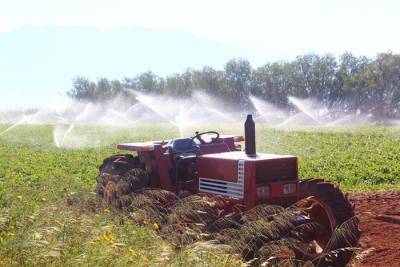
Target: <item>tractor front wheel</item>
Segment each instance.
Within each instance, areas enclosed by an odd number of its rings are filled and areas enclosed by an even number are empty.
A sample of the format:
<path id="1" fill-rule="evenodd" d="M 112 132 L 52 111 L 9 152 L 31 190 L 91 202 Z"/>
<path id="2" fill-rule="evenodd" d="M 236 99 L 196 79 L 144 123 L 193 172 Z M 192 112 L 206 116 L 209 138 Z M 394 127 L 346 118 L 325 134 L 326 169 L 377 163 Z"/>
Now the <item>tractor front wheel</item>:
<path id="1" fill-rule="evenodd" d="M 343 266 L 347 264 L 351 259 L 353 252 L 351 249 L 357 246 L 360 233 L 358 226 L 358 220 L 355 216 L 354 210 L 354 206 L 337 186 L 321 179 L 308 179 L 300 182 L 300 200 L 299 205 L 311 222 L 318 226 L 309 231 L 303 236 L 304 244 L 306 244 L 305 249 L 301 253 L 301 258 L 312 261 L 320 266 L 328 265 Z M 329 252 L 335 251 L 334 254 Z"/>

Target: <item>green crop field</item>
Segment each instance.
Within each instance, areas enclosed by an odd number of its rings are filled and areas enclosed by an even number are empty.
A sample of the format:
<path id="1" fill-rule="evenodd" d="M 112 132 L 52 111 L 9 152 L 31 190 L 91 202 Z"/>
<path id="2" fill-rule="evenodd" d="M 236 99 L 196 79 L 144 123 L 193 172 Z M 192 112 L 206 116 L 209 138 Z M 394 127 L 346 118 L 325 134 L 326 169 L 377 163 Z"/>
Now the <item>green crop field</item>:
<path id="1" fill-rule="evenodd" d="M 9 265 L 86 265 L 181 266 L 236 266 L 241 262 L 238 258 L 228 253 L 229 249 L 222 247 L 214 248 L 206 245 L 176 249 L 157 235 L 157 222 L 145 222 L 141 225 L 133 224 L 127 217 L 112 210 L 97 208 L 95 196 L 92 192 L 95 186 L 95 177 L 103 158 L 117 152 L 114 147 L 117 142 L 156 140 L 172 138 L 178 136 L 178 131 L 172 126 L 161 124 L 143 124 L 135 127 L 127 128 L 77 126 L 63 140 L 61 149 L 54 145 L 54 126 L 28 125 L 21 125 L 0 136 L 0 266 Z M 257 125 L 257 148 L 259 152 L 294 154 L 299 157 L 300 171 L 301 177 L 321 177 L 326 178 L 338 184 L 346 191 L 370 191 L 400 189 L 400 127 L 305 128 L 294 130 L 280 130 Z M 201 125 L 195 130 L 218 130 L 222 133 L 242 133 L 242 125 L 218 125 L 218 127 Z M 0 125 L 0 132 L 6 129 L 9 125 Z M 194 132 L 196 127 L 191 128 L 186 133 Z"/>

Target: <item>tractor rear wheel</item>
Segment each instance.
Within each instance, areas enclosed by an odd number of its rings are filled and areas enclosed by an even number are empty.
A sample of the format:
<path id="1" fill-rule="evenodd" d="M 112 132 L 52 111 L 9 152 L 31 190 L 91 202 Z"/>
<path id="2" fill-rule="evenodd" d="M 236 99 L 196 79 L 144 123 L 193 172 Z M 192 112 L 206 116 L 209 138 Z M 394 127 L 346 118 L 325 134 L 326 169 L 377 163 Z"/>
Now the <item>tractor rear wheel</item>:
<path id="1" fill-rule="evenodd" d="M 103 164 L 99 167 L 99 172 L 102 173 L 106 173 L 114 175 L 120 175 L 126 172 L 131 169 L 136 168 L 140 166 L 139 158 L 134 156 L 130 154 L 118 154 L 109 157 L 103 160 Z"/>
<path id="2" fill-rule="evenodd" d="M 318 225 L 314 230 L 305 235 L 303 241 L 308 245 L 307 249 L 301 252 L 301 258 L 311 261 L 319 266 L 344 266 L 350 261 L 353 254 L 353 250 L 349 249 L 357 246 L 360 233 L 358 226 L 358 220 L 355 216 L 354 210 L 354 206 L 337 186 L 322 179 L 308 179 L 300 182 L 300 199 L 299 205 L 312 222 Z M 334 251 L 336 253 L 328 253 Z M 338 230 L 342 225 L 343 227 Z"/>
<path id="3" fill-rule="evenodd" d="M 135 192 L 141 190 L 147 186 L 149 182 L 149 178 L 145 170 L 141 169 L 140 166 L 138 157 L 134 157 L 129 154 L 115 155 L 105 159 L 99 169 L 99 174 L 96 178 L 97 184 L 96 193 L 103 206 L 108 206 L 113 205 L 119 208 L 123 208 L 128 203 L 127 198 Z"/>

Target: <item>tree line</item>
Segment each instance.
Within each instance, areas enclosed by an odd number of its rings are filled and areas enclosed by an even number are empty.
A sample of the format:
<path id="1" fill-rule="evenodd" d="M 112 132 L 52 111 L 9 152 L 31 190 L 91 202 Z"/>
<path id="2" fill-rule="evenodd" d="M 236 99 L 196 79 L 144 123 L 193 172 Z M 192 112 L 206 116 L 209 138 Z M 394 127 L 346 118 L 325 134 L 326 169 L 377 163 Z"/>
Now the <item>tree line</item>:
<path id="1" fill-rule="evenodd" d="M 200 69 L 188 69 L 182 73 L 176 73 L 165 77 L 161 77 L 150 71 L 137 75 L 132 78 L 125 78 L 121 80 L 109 80 L 105 78 L 101 78 L 96 81 L 91 81 L 84 77 L 76 77 L 73 81 L 73 87 L 66 93 L 71 97 L 79 100 L 101 102 L 122 94 L 129 95 L 126 89 L 132 89 L 143 93 L 160 94 L 183 97 L 187 97 L 197 90 L 202 91 L 210 95 L 220 97 L 230 104 L 243 109 L 250 108 L 249 98 L 250 94 L 263 99 L 281 108 L 289 109 L 288 96 L 293 96 L 301 98 L 314 98 L 330 109 L 342 112 L 361 112 L 365 114 L 371 114 L 377 118 L 400 117 L 400 55 L 390 52 L 378 54 L 373 58 L 345 53 L 337 58 L 330 54 L 323 55 L 311 54 L 299 56 L 291 61 L 281 61 L 268 63 L 254 69 L 247 59 L 231 59 L 225 65 L 223 70 L 217 70 L 209 66 L 205 66 Z"/>

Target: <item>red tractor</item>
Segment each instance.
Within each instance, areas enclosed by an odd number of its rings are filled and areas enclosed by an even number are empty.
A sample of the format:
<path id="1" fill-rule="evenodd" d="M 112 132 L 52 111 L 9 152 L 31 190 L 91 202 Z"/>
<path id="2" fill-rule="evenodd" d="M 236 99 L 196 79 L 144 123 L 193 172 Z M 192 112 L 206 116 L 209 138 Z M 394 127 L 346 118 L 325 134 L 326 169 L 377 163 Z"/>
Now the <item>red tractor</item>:
<path id="1" fill-rule="evenodd" d="M 296 221 L 318 222 L 321 226 L 320 231 L 314 235 L 313 241 L 321 253 L 326 247 L 334 230 L 348 220 L 354 217 L 354 208 L 345 195 L 334 185 L 321 179 L 313 179 L 299 180 L 298 171 L 298 161 L 296 156 L 256 153 L 255 146 L 255 125 L 250 114 L 245 123 L 245 136 L 221 135 L 216 131 L 197 133 L 191 138 L 182 138 L 165 141 L 157 141 L 138 143 L 125 143 L 117 145 L 118 149 L 138 152 L 136 157 L 130 154 L 115 155 L 105 159 L 100 169 L 100 176 L 104 174 L 121 175 L 131 172 L 137 179 L 129 182 L 128 186 L 119 191 L 117 182 L 112 180 L 98 180 L 98 194 L 106 205 L 117 202 L 126 194 L 146 188 L 159 188 L 173 192 L 181 197 L 197 194 L 203 194 L 214 195 L 236 204 L 244 211 L 252 209 L 257 206 L 263 204 L 276 205 L 288 207 L 303 200 L 302 207 L 305 212 L 291 220 Z M 357 232 L 347 245 L 356 246 L 359 236 Z M 245 141 L 245 150 L 241 151 L 240 142 Z"/>

